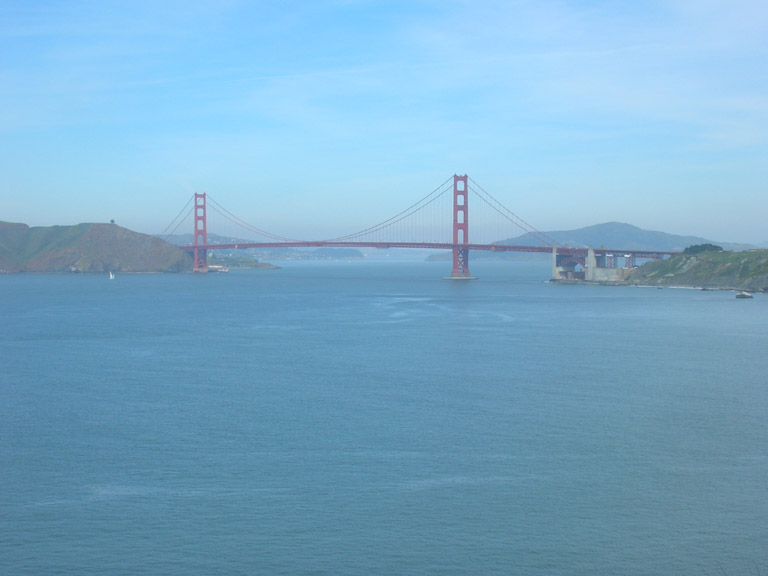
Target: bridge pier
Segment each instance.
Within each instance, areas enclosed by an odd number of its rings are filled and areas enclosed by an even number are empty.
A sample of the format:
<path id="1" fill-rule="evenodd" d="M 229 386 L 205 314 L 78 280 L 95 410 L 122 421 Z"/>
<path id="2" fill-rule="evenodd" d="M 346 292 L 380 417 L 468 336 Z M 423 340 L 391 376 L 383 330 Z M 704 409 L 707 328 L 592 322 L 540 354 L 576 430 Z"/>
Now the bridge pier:
<path id="1" fill-rule="evenodd" d="M 552 246 L 552 274 L 551 279 L 554 281 L 568 280 L 566 281 L 581 281 L 585 280 L 586 268 L 586 264 L 585 259 L 568 253 L 562 254 L 558 253 L 557 245 Z M 583 271 L 577 271 L 577 266 L 581 266 Z"/>
<path id="2" fill-rule="evenodd" d="M 552 246 L 552 267 L 551 280 L 561 280 L 560 272 L 558 269 L 558 263 L 557 246 L 556 244 Z"/>
<path id="3" fill-rule="evenodd" d="M 468 266 L 468 262 L 469 250 L 466 248 L 453 247 L 453 267 L 451 276 L 446 277 L 446 279 L 455 280 L 471 280 L 478 279 L 470 274 Z"/>

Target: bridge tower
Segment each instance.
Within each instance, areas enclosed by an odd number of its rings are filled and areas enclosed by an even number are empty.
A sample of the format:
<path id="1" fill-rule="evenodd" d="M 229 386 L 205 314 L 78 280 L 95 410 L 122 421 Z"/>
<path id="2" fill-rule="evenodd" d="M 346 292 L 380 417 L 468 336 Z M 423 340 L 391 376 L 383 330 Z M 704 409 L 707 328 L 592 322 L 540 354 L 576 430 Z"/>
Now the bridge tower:
<path id="1" fill-rule="evenodd" d="M 450 279 L 473 279 L 469 272 L 468 263 L 469 251 L 467 247 L 468 243 L 468 189 L 467 184 L 468 178 L 466 174 L 462 176 L 454 175 L 454 182 L 453 191 L 454 195 L 453 210 L 453 267 Z"/>
<path id="2" fill-rule="evenodd" d="M 203 247 L 207 245 L 207 229 L 206 206 L 206 193 L 199 194 L 195 193 L 194 218 L 194 259 L 193 272 L 208 272 L 207 259 L 207 250 Z"/>

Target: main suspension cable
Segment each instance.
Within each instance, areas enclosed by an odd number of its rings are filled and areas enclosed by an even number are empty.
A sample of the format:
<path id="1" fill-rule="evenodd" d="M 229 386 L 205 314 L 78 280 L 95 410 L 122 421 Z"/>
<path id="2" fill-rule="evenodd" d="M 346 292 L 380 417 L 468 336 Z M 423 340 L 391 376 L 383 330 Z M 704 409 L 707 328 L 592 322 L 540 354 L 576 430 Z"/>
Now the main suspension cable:
<path id="1" fill-rule="evenodd" d="M 298 240 L 288 238 L 273 234 L 250 224 L 249 224 L 233 214 L 213 199 L 208 194 L 207 199 L 209 204 L 213 209 L 215 211 L 235 224 L 249 231 L 273 240 L 287 242 L 297 242 Z"/>
<path id="2" fill-rule="evenodd" d="M 557 245 L 556 241 L 544 233 L 538 230 L 508 209 L 489 193 L 482 188 L 477 182 L 470 178 L 471 184 L 476 188 L 473 192 L 489 206 L 497 212 L 503 217 L 522 228 L 527 232 L 543 243 L 550 246 Z"/>
<path id="3" fill-rule="evenodd" d="M 406 209 L 392 217 L 380 223 L 358 232 L 344 236 L 327 240 L 330 241 L 346 241 L 354 238 L 373 233 L 393 225 L 401 221 L 416 212 L 424 208 L 442 196 L 448 189 L 444 187 L 454 178 L 450 177 L 426 196 Z"/>
<path id="4" fill-rule="evenodd" d="M 161 239 L 165 240 L 169 236 L 175 233 L 176 231 L 187 218 L 192 211 L 191 205 L 194 199 L 194 196 L 192 196 L 176 217 L 171 222 L 159 236 Z M 173 229 L 169 231 L 174 224 Z"/>

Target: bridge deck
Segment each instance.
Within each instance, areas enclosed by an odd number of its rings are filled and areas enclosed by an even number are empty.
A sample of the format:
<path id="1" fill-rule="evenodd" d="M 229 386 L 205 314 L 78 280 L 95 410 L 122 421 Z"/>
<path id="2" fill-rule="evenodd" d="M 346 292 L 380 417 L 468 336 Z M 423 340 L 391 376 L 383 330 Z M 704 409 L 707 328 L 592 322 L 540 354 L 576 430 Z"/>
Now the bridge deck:
<path id="1" fill-rule="evenodd" d="M 437 243 L 398 242 L 297 241 L 295 242 L 272 242 L 221 244 L 209 244 L 194 246 L 181 246 L 182 250 L 224 250 L 262 248 L 368 248 L 386 249 L 395 248 L 418 249 L 451 250 L 455 248 L 482 251 L 505 252 L 540 253 L 552 253 L 552 246 L 526 246 L 495 244 L 459 244 Z M 638 258 L 655 258 L 674 255 L 679 252 L 600 248 L 593 251 L 599 256 L 610 254 L 621 256 L 628 254 Z M 557 246 L 558 255 L 586 256 L 589 249 Z"/>

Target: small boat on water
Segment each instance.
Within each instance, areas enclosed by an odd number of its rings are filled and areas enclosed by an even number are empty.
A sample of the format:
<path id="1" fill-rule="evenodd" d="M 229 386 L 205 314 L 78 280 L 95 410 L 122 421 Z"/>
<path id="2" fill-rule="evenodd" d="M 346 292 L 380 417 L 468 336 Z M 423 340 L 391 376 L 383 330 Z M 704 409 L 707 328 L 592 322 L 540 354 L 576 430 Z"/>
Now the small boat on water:
<path id="1" fill-rule="evenodd" d="M 109 271 L 109 279 L 112 280 L 116 277 L 115 276 L 113 272 L 111 271 Z"/>
<path id="2" fill-rule="evenodd" d="M 743 299 L 748 299 L 753 298 L 753 296 L 750 292 L 741 291 L 736 294 L 736 298 Z"/>

